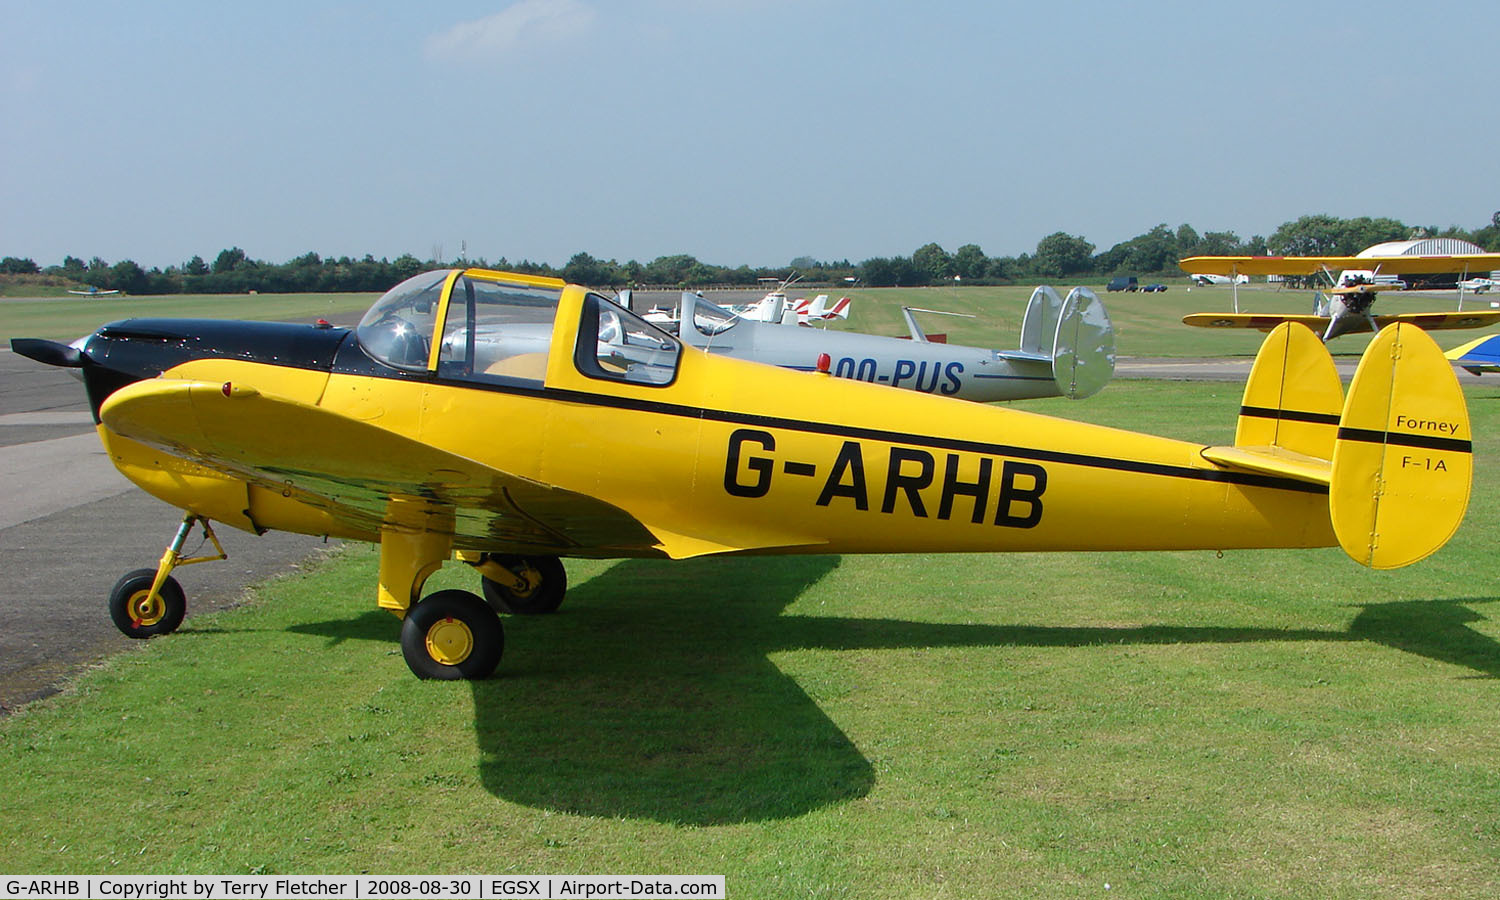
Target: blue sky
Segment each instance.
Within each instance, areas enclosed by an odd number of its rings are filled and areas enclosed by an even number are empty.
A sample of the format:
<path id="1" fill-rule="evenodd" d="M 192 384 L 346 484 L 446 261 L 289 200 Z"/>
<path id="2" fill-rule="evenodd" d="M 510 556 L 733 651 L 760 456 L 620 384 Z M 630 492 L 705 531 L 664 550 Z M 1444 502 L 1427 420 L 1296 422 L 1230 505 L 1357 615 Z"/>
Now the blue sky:
<path id="1" fill-rule="evenodd" d="M 468 255 L 564 263 L 577 250 L 625 261 L 685 252 L 717 264 L 781 265 L 802 254 L 827 259 L 906 254 L 932 240 L 951 250 L 972 241 L 994 256 L 1031 252 L 1039 238 L 1062 229 L 1106 248 L 1162 222 L 1261 235 L 1302 214 L 1393 216 L 1412 224 L 1482 226 L 1500 206 L 1499 6 L 1485 2 L 1114 3 L 858 2 L 854 0 L 534 0 L 478 2 L 91 2 L 0 0 L 0 252 L 54 265 L 67 253 L 165 267 L 232 246 L 276 263 L 311 250 L 325 255 Z"/>

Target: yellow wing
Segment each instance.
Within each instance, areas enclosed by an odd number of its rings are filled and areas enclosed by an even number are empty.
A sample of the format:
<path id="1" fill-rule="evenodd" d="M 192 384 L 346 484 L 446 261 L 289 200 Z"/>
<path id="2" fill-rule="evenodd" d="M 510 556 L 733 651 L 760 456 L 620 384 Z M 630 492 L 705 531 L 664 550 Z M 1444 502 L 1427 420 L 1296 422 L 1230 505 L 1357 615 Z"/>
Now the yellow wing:
<path id="1" fill-rule="evenodd" d="M 658 537 L 628 512 L 596 499 L 502 471 L 393 432 L 327 410 L 259 392 L 251 387 L 156 379 L 133 384 L 112 394 L 101 409 L 101 423 L 113 432 L 242 481 L 278 493 L 324 511 L 359 531 L 376 531 L 387 518 L 392 498 L 425 501 L 443 514 L 434 516 L 427 530 L 452 530 L 459 548 L 488 549 L 503 546 L 531 552 L 600 554 L 621 556 L 664 555 Z"/>
<path id="2" fill-rule="evenodd" d="M 1191 257 L 1180 260 L 1179 265 L 1188 274 L 1223 275 L 1311 275 L 1326 270 L 1354 269 L 1359 270 L 1378 270 L 1383 274 L 1434 274 L 1490 271 L 1500 267 L 1500 253 L 1485 253 L 1439 256 L 1361 257 L 1353 256 L 1211 256 Z"/>
<path id="3" fill-rule="evenodd" d="M 1284 322 L 1292 322 L 1301 324 L 1320 333 L 1325 330 L 1330 319 L 1328 317 L 1309 314 L 1251 314 L 1229 313 L 1197 313 L 1184 316 L 1183 321 L 1187 325 L 1209 328 L 1235 328 L 1256 329 L 1267 333 Z"/>
<path id="4" fill-rule="evenodd" d="M 1329 317 L 1305 314 L 1194 313 L 1184 317 L 1183 322 L 1190 326 L 1213 328 L 1246 328 L 1268 332 L 1283 322 L 1297 322 L 1322 333 L 1330 321 Z M 1500 309 L 1483 311 L 1408 313 L 1375 316 L 1376 324 L 1381 328 L 1398 323 L 1412 324 L 1424 330 L 1446 330 L 1484 327 L 1500 322 Z M 1362 320 L 1346 333 L 1369 332 L 1369 328 Z"/>

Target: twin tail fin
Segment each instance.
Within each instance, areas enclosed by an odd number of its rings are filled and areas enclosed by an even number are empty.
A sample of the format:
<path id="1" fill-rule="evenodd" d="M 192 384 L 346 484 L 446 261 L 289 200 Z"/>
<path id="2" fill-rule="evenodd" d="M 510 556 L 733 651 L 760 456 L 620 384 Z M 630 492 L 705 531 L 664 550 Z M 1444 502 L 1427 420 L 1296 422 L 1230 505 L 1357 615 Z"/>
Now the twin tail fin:
<path id="1" fill-rule="evenodd" d="M 1466 512 L 1472 477 L 1472 437 L 1463 393 L 1444 354 L 1425 332 L 1405 322 L 1382 328 L 1365 351 L 1345 397 L 1330 354 L 1314 333 L 1298 323 L 1284 323 L 1271 332 L 1257 357 L 1244 393 L 1234 447 L 1206 447 L 1204 457 L 1226 467 L 1287 477 L 1328 486 L 1330 523 L 1343 550 L 1357 562 L 1376 569 L 1399 568 L 1427 557 L 1448 542 Z"/>

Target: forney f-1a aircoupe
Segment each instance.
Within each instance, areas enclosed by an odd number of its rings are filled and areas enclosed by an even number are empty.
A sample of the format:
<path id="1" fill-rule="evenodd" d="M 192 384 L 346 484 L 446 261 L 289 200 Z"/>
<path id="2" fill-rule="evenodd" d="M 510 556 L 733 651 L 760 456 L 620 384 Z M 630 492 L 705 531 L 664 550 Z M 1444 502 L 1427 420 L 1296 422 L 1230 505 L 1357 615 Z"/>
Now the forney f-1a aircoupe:
<path id="1" fill-rule="evenodd" d="M 1342 256 L 1257 256 L 1191 257 L 1180 260 L 1179 266 L 1191 275 L 1226 275 L 1234 284 L 1234 313 L 1192 313 L 1182 320 L 1187 324 L 1202 327 L 1252 328 L 1267 331 L 1283 322 L 1296 321 L 1320 332 L 1325 342 L 1343 334 L 1370 332 L 1398 322 L 1411 323 L 1425 330 L 1437 330 L 1482 327 L 1500 322 L 1500 310 L 1468 311 L 1460 310 L 1373 316 L 1371 309 L 1379 292 L 1405 287 L 1393 282 L 1381 283 L 1381 276 L 1485 273 L 1500 266 L 1500 253 L 1476 254 L 1374 257 Z M 1315 298 L 1313 315 L 1239 313 L 1238 297 L 1239 275 L 1310 275 L 1325 274 L 1333 286 Z M 1357 276 L 1348 271 L 1341 277 L 1332 276 L 1335 269 L 1372 273 Z"/>
<path id="2" fill-rule="evenodd" d="M 1466 508 L 1472 469 L 1468 414 L 1453 371 L 1430 337 L 1406 324 L 1384 329 L 1366 351 L 1346 397 L 1328 353 L 1310 330 L 1287 324 L 1268 336 L 1249 378 L 1234 447 L 1212 447 L 715 356 L 693 350 L 599 294 L 555 280 L 471 269 L 427 272 L 392 288 L 353 329 L 250 322 L 136 319 L 109 324 L 73 345 L 19 338 L 12 347 L 35 360 L 80 369 L 112 463 L 137 485 L 186 513 L 158 567 L 127 573 L 112 592 L 109 609 L 121 630 L 135 638 L 170 632 L 181 622 L 186 602 L 171 572 L 196 526 L 212 537 L 210 520 L 258 533 L 273 529 L 379 543 L 377 604 L 401 617 L 400 644 L 407 663 L 421 677 L 483 679 L 497 667 L 504 644 L 499 610 L 530 614 L 556 610 L 567 584 L 559 556 L 685 558 L 716 554 L 819 554 L 989 551 L 1292 548 L 1340 545 L 1360 563 L 1377 568 L 1400 567 L 1433 553 L 1456 530 Z M 420 594 L 430 573 L 455 558 L 477 569 L 485 599 L 464 590 Z"/>
<path id="3" fill-rule="evenodd" d="M 745 319 L 690 292 L 682 294 L 677 319 L 664 324 L 687 344 L 714 354 L 806 371 L 816 370 L 820 357 L 827 357 L 831 375 L 979 402 L 1062 396 L 1077 400 L 1093 395 L 1109 381 L 1114 372 L 1115 352 L 1112 323 L 1096 294 L 1077 287 L 1065 299 L 1046 286 L 1034 290 L 1023 318 L 1019 350 L 1000 351 L 930 340 L 914 319 L 913 312 L 942 313 L 902 308 L 911 339 L 800 327 Z"/>

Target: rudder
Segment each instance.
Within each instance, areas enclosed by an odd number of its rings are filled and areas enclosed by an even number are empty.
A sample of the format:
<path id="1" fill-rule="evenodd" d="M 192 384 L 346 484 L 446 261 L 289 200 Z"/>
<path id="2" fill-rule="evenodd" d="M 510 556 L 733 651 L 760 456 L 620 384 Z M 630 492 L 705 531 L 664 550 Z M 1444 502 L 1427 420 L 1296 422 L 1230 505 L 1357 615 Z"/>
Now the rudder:
<path id="1" fill-rule="evenodd" d="M 1342 385 L 1330 353 L 1310 328 L 1297 323 L 1281 323 L 1266 337 L 1257 355 L 1246 384 L 1234 440 L 1235 447 L 1275 448 L 1325 460 L 1332 458 L 1344 397 Z"/>
<path id="2" fill-rule="evenodd" d="M 1467 507 L 1472 480 L 1472 435 L 1464 396 L 1448 360 L 1431 337 L 1411 324 L 1401 323 L 1381 329 L 1365 352 L 1348 391 L 1334 449 L 1330 487 L 1330 514 L 1335 533 L 1345 552 L 1361 564 L 1378 569 L 1396 568 L 1421 560 L 1443 546 L 1460 525 Z"/>
<path id="3" fill-rule="evenodd" d="M 1071 399 L 1084 399 L 1096 393 L 1110 381 L 1114 372 L 1116 350 L 1112 322 L 1104 305 L 1093 291 L 1078 286 L 1070 291 L 1063 303 L 1058 318 L 1052 350 L 1054 379 L 1062 396 Z"/>

